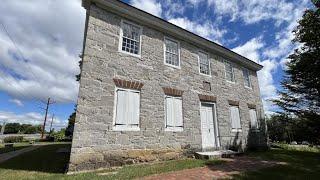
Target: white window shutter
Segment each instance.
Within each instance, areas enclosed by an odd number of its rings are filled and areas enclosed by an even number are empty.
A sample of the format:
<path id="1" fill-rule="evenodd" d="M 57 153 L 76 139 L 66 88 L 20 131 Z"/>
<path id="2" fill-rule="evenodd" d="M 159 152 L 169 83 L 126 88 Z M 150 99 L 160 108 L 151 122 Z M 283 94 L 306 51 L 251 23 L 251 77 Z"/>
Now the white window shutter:
<path id="1" fill-rule="evenodd" d="M 139 123 L 139 113 L 140 101 L 140 97 L 139 93 L 135 92 L 130 92 L 130 96 L 129 100 L 130 104 L 130 112 L 131 116 L 129 124 L 134 125 L 138 125 Z"/>
<path id="2" fill-rule="evenodd" d="M 182 107 L 182 99 L 180 98 L 174 98 L 174 107 L 175 113 L 174 111 L 175 115 L 175 127 L 183 127 L 183 122 Z"/>
<path id="3" fill-rule="evenodd" d="M 240 118 L 239 112 L 239 108 L 235 106 L 231 106 L 230 109 L 231 114 L 231 118 L 232 128 L 235 129 L 241 129 Z"/>
<path id="4" fill-rule="evenodd" d="M 166 118 L 167 122 L 166 123 L 167 127 L 174 127 L 174 115 L 173 98 L 171 97 L 166 97 Z"/>
<path id="5" fill-rule="evenodd" d="M 127 112 L 126 114 L 127 108 L 126 106 L 127 102 L 126 104 L 127 95 L 126 91 L 120 90 L 118 90 L 117 93 L 117 105 L 116 109 L 117 107 L 116 116 L 116 124 L 121 125 L 125 125 L 127 123 L 126 120 L 127 117 L 126 116 Z"/>
<path id="6" fill-rule="evenodd" d="M 256 110 L 254 109 L 250 109 L 249 111 L 251 123 L 251 128 L 255 128 L 254 129 L 258 128 L 257 119 Z"/>

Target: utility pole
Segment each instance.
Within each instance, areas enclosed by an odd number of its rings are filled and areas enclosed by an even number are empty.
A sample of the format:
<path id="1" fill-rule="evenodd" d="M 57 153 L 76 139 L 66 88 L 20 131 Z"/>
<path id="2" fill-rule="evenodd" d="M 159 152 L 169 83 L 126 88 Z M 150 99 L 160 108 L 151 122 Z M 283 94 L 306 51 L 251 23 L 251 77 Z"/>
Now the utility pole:
<path id="1" fill-rule="evenodd" d="M 55 102 L 50 102 L 50 97 L 49 97 L 46 103 L 45 113 L 44 122 L 42 127 L 42 131 L 41 138 L 42 140 L 44 138 L 45 126 L 46 126 L 47 116 L 49 108 L 49 105 L 54 103 Z"/>
<path id="2" fill-rule="evenodd" d="M 52 126 L 54 118 L 54 114 L 53 113 L 52 118 L 50 128 L 50 134 L 52 131 Z"/>

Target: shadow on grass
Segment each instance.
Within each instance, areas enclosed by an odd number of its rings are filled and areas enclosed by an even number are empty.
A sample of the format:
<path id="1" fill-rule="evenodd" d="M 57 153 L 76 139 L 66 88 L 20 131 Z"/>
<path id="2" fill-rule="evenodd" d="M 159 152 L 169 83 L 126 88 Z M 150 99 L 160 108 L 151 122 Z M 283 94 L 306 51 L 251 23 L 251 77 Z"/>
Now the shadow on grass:
<path id="1" fill-rule="evenodd" d="M 64 148 L 70 149 L 71 148 L 71 144 L 53 144 L 49 145 L 45 145 L 35 150 L 25 153 L 21 155 L 8 160 L 2 163 L 0 163 L 0 168 L 3 169 L 17 170 L 34 171 L 52 173 L 64 173 L 66 169 L 70 157 L 70 153 L 61 152 L 57 152 L 59 149 Z"/>
<path id="2" fill-rule="evenodd" d="M 320 153 L 312 152 L 307 152 L 291 150 L 278 149 L 274 150 L 270 150 L 265 152 L 252 152 L 248 155 L 257 158 L 261 160 L 266 160 L 281 161 L 287 163 L 283 165 L 278 165 L 270 167 L 260 169 L 253 171 L 246 171 L 239 174 L 233 175 L 232 178 L 237 179 L 319 179 L 320 175 Z"/>

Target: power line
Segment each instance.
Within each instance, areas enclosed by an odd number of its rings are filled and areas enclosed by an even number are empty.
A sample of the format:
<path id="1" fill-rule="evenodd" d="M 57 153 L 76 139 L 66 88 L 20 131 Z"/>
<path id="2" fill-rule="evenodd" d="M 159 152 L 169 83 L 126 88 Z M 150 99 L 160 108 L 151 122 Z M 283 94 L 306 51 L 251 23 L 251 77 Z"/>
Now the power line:
<path id="1" fill-rule="evenodd" d="M 5 23 L 0 22 L 3 27 L 3 28 L 5 31 L 5 32 L 15 47 L 18 51 L 20 55 L 23 59 L 25 61 L 27 60 L 25 59 L 23 54 L 21 50 L 19 48 L 16 43 L 7 30 L 4 24 Z"/>

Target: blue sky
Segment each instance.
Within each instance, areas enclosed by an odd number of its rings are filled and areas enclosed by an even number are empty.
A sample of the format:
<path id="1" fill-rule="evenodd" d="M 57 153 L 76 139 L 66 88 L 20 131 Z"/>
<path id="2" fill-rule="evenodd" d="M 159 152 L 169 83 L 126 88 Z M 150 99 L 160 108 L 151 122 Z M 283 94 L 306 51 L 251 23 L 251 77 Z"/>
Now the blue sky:
<path id="1" fill-rule="evenodd" d="M 66 125 L 68 116 L 73 112 L 77 97 L 79 84 L 75 80 L 75 75 L 79 73 L 78 61 L 82 48 L 83 34 L 85 18 L 85 11 L 81 6 L 81 0 L 70 0 L 59 3 L 55 0 L 31 0 L 27 1 L 13 0 L 4 0 L 0 8 L 0 121 L 40 124 L 43 120 L 44 112 L 41 108 L 45 106 L 41 102 L 50 97 L 56 102 L 50 108 L 49 113 L 55 115 L 54 127 L 60 128 Z M 220 44 L 265 66 L 258 74 L 262 98 L 263 98 L 265 111 L 269 114 L 278 109 L 266 100 L 278 97 L 276 91 L 280 89 L 279 85 L 285 68 L 286 57 L 300 45 L 291 43 L 293 36 L 291 32 L 296 25 L 304 10 L 312 6 L 309 0 L 237 0 L 233 1 L 219 0 L 126 0 L 125 2 L 197 34 Z"/>

